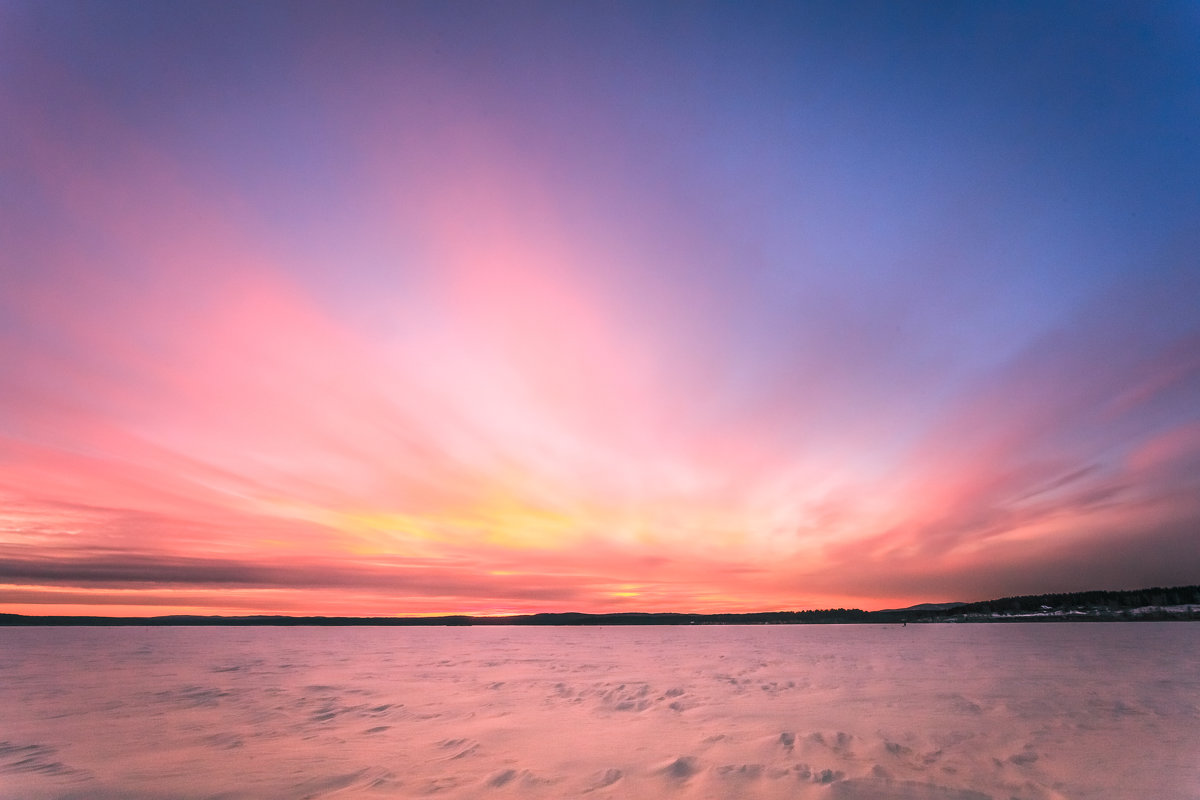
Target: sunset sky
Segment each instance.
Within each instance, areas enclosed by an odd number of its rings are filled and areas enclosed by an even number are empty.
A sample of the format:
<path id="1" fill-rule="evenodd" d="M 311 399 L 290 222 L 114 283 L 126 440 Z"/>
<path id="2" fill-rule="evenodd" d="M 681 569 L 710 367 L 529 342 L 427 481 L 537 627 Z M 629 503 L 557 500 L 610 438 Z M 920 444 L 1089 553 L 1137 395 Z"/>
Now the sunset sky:
<path id="1" fill-rule="evenodd" d="M 0 3 L 0 611 L 37 614 L 489 614 L 540 611 L 745 611 L 850 606 L 870 609 L 1028 593 L 1200 583 L 1200 6 L 1191 2 L 983 3 L 325 2 L 7 2 Z"/>

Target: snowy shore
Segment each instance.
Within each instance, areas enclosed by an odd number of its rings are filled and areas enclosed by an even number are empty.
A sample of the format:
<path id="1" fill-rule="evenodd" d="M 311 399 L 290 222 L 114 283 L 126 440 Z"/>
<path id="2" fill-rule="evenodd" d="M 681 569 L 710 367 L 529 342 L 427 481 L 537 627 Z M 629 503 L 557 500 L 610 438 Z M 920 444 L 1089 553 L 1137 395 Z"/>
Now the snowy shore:
<path id="1" fill-rule="evenodd" d="M 1112 800 L 1146 795 L 1162 800 L 1195 800 L 1200 794 L 1194 732 L 1200 720 L 1200 626 L 1151 623 L 1088 624 L 385 628 L 7 628 L 0 631 L 0 798 L 29 800 L 377 798 L 502 798 L 886 800 Z"/>

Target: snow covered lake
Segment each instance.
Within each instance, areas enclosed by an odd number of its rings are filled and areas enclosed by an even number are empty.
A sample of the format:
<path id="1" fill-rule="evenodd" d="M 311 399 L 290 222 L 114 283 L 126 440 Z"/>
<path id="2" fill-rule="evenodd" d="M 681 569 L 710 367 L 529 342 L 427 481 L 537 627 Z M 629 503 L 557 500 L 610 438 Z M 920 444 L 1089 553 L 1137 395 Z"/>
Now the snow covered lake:
<path id="1" fill-rule="evenodd" d="M 519 628 L 0 628 L 0 799 L 285 798 L 773 798 L 847 800 L 1020 800 L 1154 797 L 1158 800 L 1198 800 L 1200 790 L 1200 625 L 1185 623 L 1046 623 L 988 625 Z"/>

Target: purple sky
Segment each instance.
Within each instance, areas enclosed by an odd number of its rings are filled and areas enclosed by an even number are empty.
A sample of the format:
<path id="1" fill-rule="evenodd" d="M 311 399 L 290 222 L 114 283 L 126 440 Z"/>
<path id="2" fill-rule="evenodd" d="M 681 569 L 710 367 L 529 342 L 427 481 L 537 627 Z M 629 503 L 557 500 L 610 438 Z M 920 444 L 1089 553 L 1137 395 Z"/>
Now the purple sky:
<path id="1" fill-rule="evenodd" d="M 496 613 L 549 610 L 752 610 L 980 599 L 999 595 L 1200 582 L 1200 16 L 1193 3 L 89 3 L 13 1 L 0 9 L 0 609 L 28 613 Z"/>

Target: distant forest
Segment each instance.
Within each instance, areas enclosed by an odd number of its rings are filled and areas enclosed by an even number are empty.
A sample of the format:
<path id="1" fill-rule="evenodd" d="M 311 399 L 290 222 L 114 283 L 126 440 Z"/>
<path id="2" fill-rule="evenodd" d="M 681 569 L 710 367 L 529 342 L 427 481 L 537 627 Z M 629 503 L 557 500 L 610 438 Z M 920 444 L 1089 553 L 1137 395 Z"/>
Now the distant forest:
<path id="1" fill-rule="evenodd" d="M 197 616 L 179 615 L 152 617 L 55 616 L 0 615 L 0 626 L 223 626 L 482 626 L 521 625 L 544 626 L 583 625 L 666 625 L 916 623 L 953 622 L 1187 620 L 1200 621 L 1200 585 L 1121 591 L 1095 591 L 1019 596 L 966 604 L 950 604 L 873 612 L 842 608 L 799 611 L 711 614 L 665 613 L 635 613 L 593 614 L 569 612 L 497 617 L 446 616 L 436 617 L 387 617 Z"/>
<path id="2" fill-rule="evenodd" d="M 1090 609 L 1116 611 L 1150 607 L 1164 607 L 1188 605 L 1200 605 L 1200 585 L 1170 588 L 1155 588 L 1127 591 L 1091 591 L 1010 597 L 961 605 L 952 609 L 952 614 L 975 613 L 1006 613 L 1037 612 L 1047 607 L 1056 610 Z"/>

